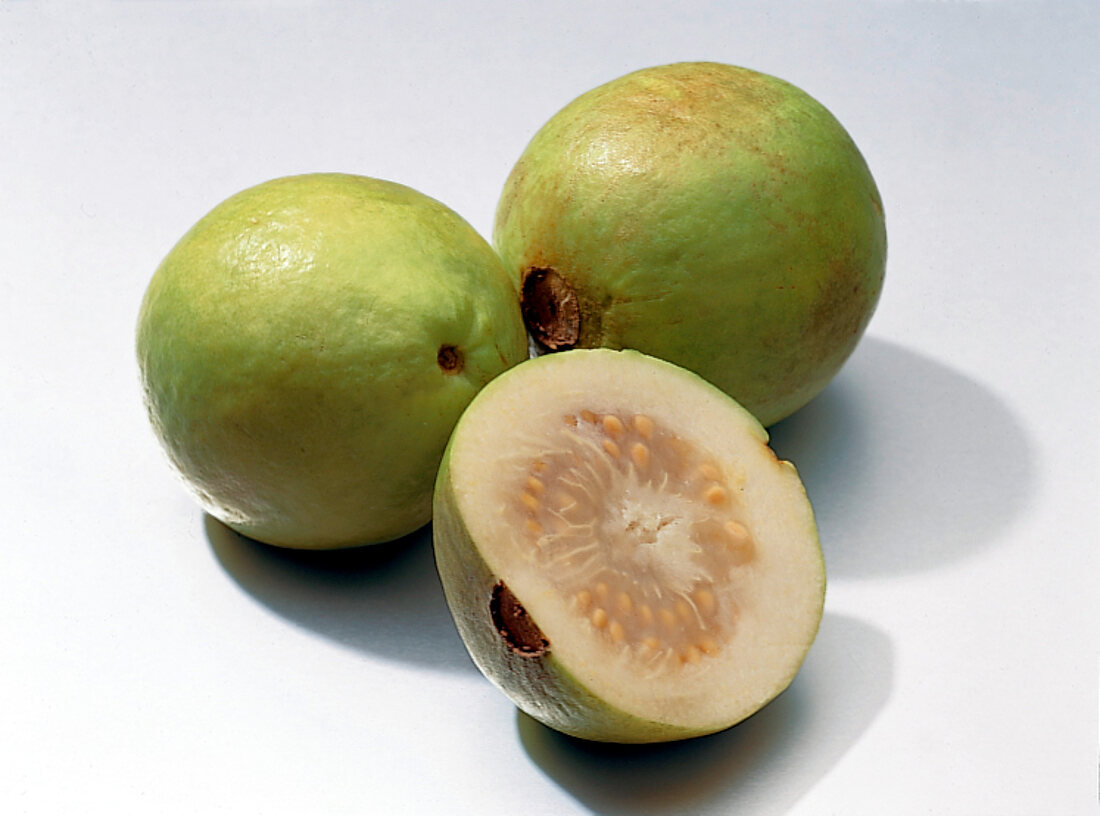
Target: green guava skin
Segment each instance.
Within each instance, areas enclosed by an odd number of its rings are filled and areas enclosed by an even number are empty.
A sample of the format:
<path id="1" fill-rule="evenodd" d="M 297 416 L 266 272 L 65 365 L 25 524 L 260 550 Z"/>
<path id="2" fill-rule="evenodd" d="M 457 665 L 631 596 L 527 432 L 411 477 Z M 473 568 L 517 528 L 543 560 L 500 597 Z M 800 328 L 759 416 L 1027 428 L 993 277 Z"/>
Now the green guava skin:
<path id="1" fill-rule="evenodd" d="M 348 174 L 309 174 L 272 180 L 242 192 L 221 203 L 187 232 L 156 270 L 140 308 L 136 349 L 148 415 L 171 461 L 208 512 L 245 536 L 282 547 L 328 549 L 387 541 L 406 535 L 429 521 L 434 478 L 450 432 L 467 403 L 492 377 L 529 356 L 515 287 L 491 247 L 467 222 L 443 204 L 400 184 Z M 440 351 L 453 347 L 462 366 L 453 367 L 456 357 Z"/>
<path id="2" fill-rule="evenodd" d="M 576 347 L 634 348 L 689 368 L 730 394 L 767 426 L 795 412 L 825 387 L 854 349 L 878 303 L 885 271 L 886 235 L 882 201 L 866 162 L 845 129 L 820 103 L 784 80 L 739 67 L 698 61 L 639 70 L 581 95 L 553 117 L 535 135 L 508 177 L 497 210 L 492 239 L 510 274 L 521 283 L 530 270 L 553 269 L 573 287 L 581 320 Z"/>

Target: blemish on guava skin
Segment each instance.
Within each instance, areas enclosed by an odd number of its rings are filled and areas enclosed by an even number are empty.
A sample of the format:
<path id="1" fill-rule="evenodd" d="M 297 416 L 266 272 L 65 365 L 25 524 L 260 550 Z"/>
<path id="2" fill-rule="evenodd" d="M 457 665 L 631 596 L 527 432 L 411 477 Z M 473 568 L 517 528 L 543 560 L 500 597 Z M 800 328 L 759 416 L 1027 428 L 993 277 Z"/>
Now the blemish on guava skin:
<path id="1" fill-rule="evenodd" d="M 882 203 L 879 197 L 871 193 L 870 197 L 872 205 L 875 211 L 880 218 L 884 215 L 884 211 Z"/>
<path id="2" fill-rule="evenodd" d="M 440 348 L 437 355 L 437 362 L 441 370 L 446 374 L 457 374 L 462 371 L 464 364 L 464 359 L 460 350 L 456 346 L 444 344 Z"/>
<path id="3" fill-rule="evenodd" d="M 513 653 L 522 657 L 540 657 L 549 651 L 549 642 L 508 587 L 501 581 L 495 584 L 492 590 L 489 605 L 490 616 L 495 629 Z"/>
<path id="4" fill-rule="evenodd" d="M 566 279 L 552 268 L 530 268 L 524 275 L 521 288 L 521 311 L 527 328 L 538 342 L 552 350 L 562 350 L 574 347 L 580 335 L 581 314 L 576 292 Z"/>

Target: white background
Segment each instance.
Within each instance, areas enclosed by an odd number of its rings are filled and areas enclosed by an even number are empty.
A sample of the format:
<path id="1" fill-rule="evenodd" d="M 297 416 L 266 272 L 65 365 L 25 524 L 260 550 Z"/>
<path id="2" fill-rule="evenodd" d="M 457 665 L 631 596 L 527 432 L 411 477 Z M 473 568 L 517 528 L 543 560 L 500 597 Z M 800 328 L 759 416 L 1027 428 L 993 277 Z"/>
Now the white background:
<path id="1" fill-rule="evenodd" d="M 1060 814 L 1096 813 L 1097 773 L 1100 330 L 1100 4 L 992 2 L 773 3 L 685 2 L 400 3 L 128 3 L 53 5 L 0 1 L 0 683 L 0 811 L 7 813 L 411 813 Z M 538 125 L 579 93 L 636 68 L 685 59 L 719 59 L 776 74 L 808 90 L 839 116 L 863 150 L 887 204 L 890 255 L 884 296 L 863 344 L 824 395 L 773 431 L 776 450 L 799 465 L 818 514 L 831 578 L 822 632 L 794 686 L 755 718 L 718 736 L 657 748 L 600 747 L 561 737 L 524 717 L 476 672 L 444 608 L 425 530 L 396 547 L 324 557 L 289 554 L 244 541 L 203 516 L 168 470 L 141 408 L 132 341 L 138 304 L 154 268 L 187 227 L 227 195 L 271 177 L 315 170 L 349 171 L 401 181 L 450 204 L 486 236 L 505 175 Z"/>

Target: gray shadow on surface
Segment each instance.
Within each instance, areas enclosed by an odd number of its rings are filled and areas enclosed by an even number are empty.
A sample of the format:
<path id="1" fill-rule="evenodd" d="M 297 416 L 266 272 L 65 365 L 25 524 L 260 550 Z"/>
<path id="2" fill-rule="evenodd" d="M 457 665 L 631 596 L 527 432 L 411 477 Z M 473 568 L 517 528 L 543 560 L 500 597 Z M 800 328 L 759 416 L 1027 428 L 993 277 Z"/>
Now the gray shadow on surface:
<path id="1" fill-rule="evenodd" d="M 926 570 L 967 557 L 992 544 L 1031 501 L 1036 481 L 1033 446 L 1022 426 L 1008 408 L 989 390 L 946 365 L 892 343 L 867 336 L 831 385 L 804 409 L 769 429 L 777 455 L 795 462 L 815 509 L 830 577 L 864 577 Z"/>
<path id="2" fill-rule="evenodd" d="M 576 739 L 555 732 L 522 713 L 517 714 L 518 737 L 531 759 L 546 775 L 593 812 L 603 814 L 671 814 L 692 813 L 785 814 L 832 768 L 870 725 L 891 695 L 894 670 L 893 644 L 883 632 L 854 618 L 826 613 L 816 641 L 798 676 L 787 690 L 758 713 L 727 731 L 693 740 L 648 746 L 609 745 Z"/>
<path id="3" fill-rule="evenodd" d="M 394 542 L 344 550 L 326 551 L 287 550 L 263 544 L 238 534 L 207 514 L 205 521 L 206 535 L 215 556 L 225 571 L 242 589 L 283 618 L 361 652 L 443 671 L 477 671 L 463 646 L 447 608 L 433 557 L 430 525 Z"/>

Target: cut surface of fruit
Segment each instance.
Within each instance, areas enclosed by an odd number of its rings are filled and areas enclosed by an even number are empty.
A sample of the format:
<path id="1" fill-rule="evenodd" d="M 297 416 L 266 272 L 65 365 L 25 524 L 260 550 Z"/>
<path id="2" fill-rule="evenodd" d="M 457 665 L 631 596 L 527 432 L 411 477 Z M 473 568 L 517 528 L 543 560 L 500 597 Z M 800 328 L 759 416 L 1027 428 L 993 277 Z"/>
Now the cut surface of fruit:
<path id="1" fill-rule="evenodd" d="M 438 477 L 434 510 L 437 562 L 461 634 L 479 667 L 526 711 L 554 728 L 583 737 L 624 742 L 672 739 L 720 730 L 752 714 L 790 683 L 815 636 L 824 598 L 824 569 L 811 508 L 793 466 L 775 459 L 762 426 L 725 394 L 684 370 L 633 351 L 574 350 L 526 362 L 492 382 L 460 419 Z"/>

